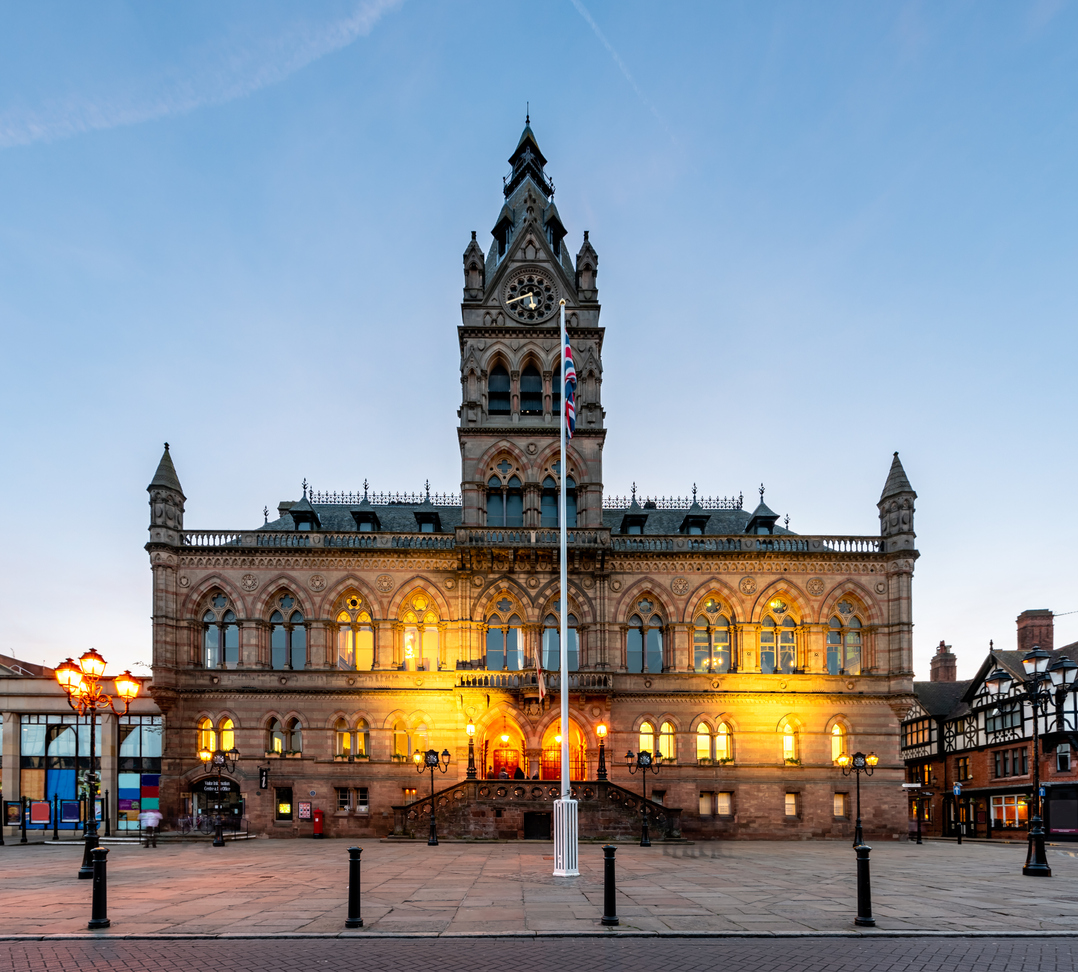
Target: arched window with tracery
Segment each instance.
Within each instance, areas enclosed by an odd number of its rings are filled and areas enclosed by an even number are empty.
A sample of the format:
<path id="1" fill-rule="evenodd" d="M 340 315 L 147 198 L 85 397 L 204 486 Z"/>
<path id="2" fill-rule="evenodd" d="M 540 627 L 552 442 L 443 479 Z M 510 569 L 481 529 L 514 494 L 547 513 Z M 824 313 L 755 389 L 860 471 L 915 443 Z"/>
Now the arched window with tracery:
<path id="1" fill-rule="evenodd" d="M 833 763 L 847 753 L 847 735 L 844 727 L 837 722 L 833 727 L 831 734 L 831 756 Z"/>
<path id="2" fill-rule="evenodd" d="M 793 674 L 797 669 L 797 622 L 788 614 L 789 606 L 782 598 L 776 598 L 769 603 L 770 613 L 763 618 L 760 636 L 760 668 L 762 673 L 774 673 Z"/>
<path id="3" fill-rule="evenodd" d="M 830 619 L 827 640 L 827 670 L 830 675 L 860 675 L 862 666 L 862 624 L 858 617 L 853 614 L 854 608 L 850 601 L 842 600 L 837 606 L 838 614 Z"/>
<path id="4" fill-rule="evenodd" d="M 523 527 L 523 492 L 521 479 L 515 474 L 504 481 L 497 475 L 492 475 L 488 481 L 487 502 L 487 527 Z"/>
<path id="5" fill-rule="evenodd" d="M 288 751 L 296 753 L 302 752 L 302 725 L 298 719 L 292 718 L 287 723 L 285 729 L 285 740 Z"/>
<path id="6" fill-rule="evenodd" d="M 271 667 L 276 670 L 301 669 L 306 666 L 307 656 L 307 647 L 306 629 L 302 613 L 296 607 L 296 599 L 290 594 L 286 593 L 279 596 L 276 601 L 276 608 L 270 616 L 270 630 Z"/>
<path id="7" fill-rule="evenodd" d="M 402 670 L 415 671 L 438 671 L 440 666 L 440 640 L 439 619 L 431 599 L 425 593 L 416 593 L 403 605 L 401 618 L 403 626 L 403 659 Z"/>
<path id="8" fill-rule="evenodd" d="M 361 718 L 357 721 L 354 736 L 354 748 L 356 757 L 365 757 L 369 756 L 370 750 L 369 746 L 370 732 L 369 724 L 366 720 Z"/>
<path id="9" fill-rule="evenodd" d="M 652 753 L 656 752 L 655 743 L 655 731 L 652 722 L 644 721 L 639 728 L 638 741 L 638 745 L 639 751 Z"/>
<path id="10" fill-rule="evenodd" d="M 394 723 L 392 736 L 393 738 L 393 756 L 398 757 L 409 757 L 409 743 L 407 729 L 403 722 L 398 721 Z"/>
<path id="11" fill-rule="evenodd" d="M 338 669 L 368 671 L 374 668 L 374 635 L 371 617 L 366 605 L 360 597 L 354 595 L 347 598 L 336 619 L 338 627 Z"/>
<path id="12" fill-rule="evenodd" d="M 530 364 L 522 372 L 520 378 L 520 411 L 522 415 L 543 415 L 543 380 L 541 374 L 534 365 Z"/>
<path id="13" fill-rule="evenodd" d="M 525 667 L 523 648 L 522 620 L 519 614 L 513 611 L 514 603 L 507 598 L 502 598 L 495 605 L 501 613 L 492 614 L 487 620 L 486 655 L 486 669 L 494 671 L 518 671 Z"/>
<path id="14" fill-rule="evenodd" d="M 559 527 L 559 484 L 553 475 L 547 475 L 542 482 L 541 501 L 541 527 L 554 528 Z M 575 528 L 577 524 L 577 506 L 576 483 L 573 477 L 569 476 L 566 481 L 566 528 Z M 554 464 L 556 474 L 558 464 Z"/>
<path id="15" fill-rule="evenodd" d="M 239 627 L 237 617 L 232 609 L 228 598 L 222 593 L 218 592 L 212 596 L 203 617 L 203 664 L 206 668 L 235 667 L 239 662 Z"/>
<path id="16" fill-rule="evenodd" d="M 286 751 L 286 736 L 284 728 L 280 720 L 274 718 L 270 720 L 267 729 L 267 752 L 274 753 L 282 753 Z"/>
<path id="17" fill-rule="evenodd" d="M 713 739 L 709 726 L 703 723 L 698 726 L 696 734 L 696 756 L 698 761 L 711 760 L 714 758 L 713 749 Z"/>
<path id="18" fill-rule="evenodd" d="M 542 638 L 543 668 L 548 671 L 560 671 L 560 621 L 557 614 L 550 613 L 545 616 Z M 567 671 L 577 671 L 579 667 L 579 645 L 577 629 L 577 618 L 570 613 L 567 619 Z"/>
<path id="19" fill-rule="evenodd" d="M 626 662 L 628 672 L 661 672 L 663 668 L 663 619 L 655 612 L 654 603 L 645 597 L 636 604 L 637 612 L 629 618 L 629 627 L 626 634 Z"/>
<path id="20" fill-rule="evenodd" d="M 335 756 L 343 758 L 353 758 L 355 754 L 353 746 L 353 736 L 346 720 L 342 719 L 337 720 L 334 727 L 335 737 Z"/>
<path id="21" fill-rule="evenodd" d="M 510 376 L 504 366 L 499 363 L 490 372 L 488 378 L 488 414 L 493 415 L 509 415 L 511 411 L 511 393 Z"/>
<path id="22" fill-rule="evenodd" d="M 732 662 L 730 621 L 723 613 L 723 604 L 714 598 L 709 598 L 704 604 L 694 623 L 694 671 L 699 672 L 727 673 L 733 670 Z"/>
<path id="23" fill-rule="evenodd" d="M 668 721 L 664 721 L 661 725 L 658 739 L 659 745 L 658 750 L 664 760 L 672 760 L 676 758 L 676 730 L 673 724 Z"/>
<path id="24" fill-rule="evenodd" d="M 421 753 L 425 753 L 430 747 L 430 740 L 428 727 L 423 723 L 419 723 L 413 730 L 410 737 L 410 754 Z"/>

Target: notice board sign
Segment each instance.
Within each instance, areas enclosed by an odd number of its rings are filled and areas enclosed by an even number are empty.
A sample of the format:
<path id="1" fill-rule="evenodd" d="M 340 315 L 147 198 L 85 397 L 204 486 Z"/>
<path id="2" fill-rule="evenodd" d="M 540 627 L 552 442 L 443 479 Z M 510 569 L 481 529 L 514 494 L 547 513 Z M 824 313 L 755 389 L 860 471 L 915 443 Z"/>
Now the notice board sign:
<path id="1" fill-rule="evenodd" d="M 46 801 L 30 801 L 29 824 L 46 825 L 51 824 L 51 804 Z"/>
<path id="2" fill-rule="evenodd" d="M 81 801 L 75 800 L 62 800 L 60 803 L 60 823 L 76 824 L 81 822 Z"/>
<path id="3" fill-rule="evenodd" d="M 21 827 L 21 802 L 17 801 L 4 801 L 4 826 Z"/>
<path id="4" fill-rule="evenodd" d="M 312 803 L 308 801 L 302 801 L 298 803 L 298 819 L 303 820 L 312 820 Z"/>

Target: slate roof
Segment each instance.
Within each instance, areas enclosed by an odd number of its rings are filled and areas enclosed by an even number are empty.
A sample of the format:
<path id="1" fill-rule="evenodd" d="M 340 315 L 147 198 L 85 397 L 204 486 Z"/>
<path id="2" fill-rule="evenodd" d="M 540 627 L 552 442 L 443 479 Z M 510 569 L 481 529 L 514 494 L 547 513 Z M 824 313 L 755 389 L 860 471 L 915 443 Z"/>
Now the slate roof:
<path id="1" fill-rule="evenodd" d="M 317 514 L 323 532 L 357 532 L 357 525 L 350 511 L 355 510 L 373 511 L 377 516 L 381 528 L 379 532 L 398 533 L 419 533 L 419 528 L 414 512 L 438 512 L 441 525 L 441 534 L 452 534 L 462 521 L 462 506 L 437 506 L 425 501 L 421 503 L 395 503 L 373 506 L 369 504 L 313 504 L 312 508 Z M 258 527 L 258 531 L 295 531 L 292 516 L 286 511 L 285 515 Z"/>
<path id="2" fill-rule="evenodd" d="M 961 701 L 967 689 L 972 685 L 974 680 L 962 680 L 953 682 L 915 681 L 913 687 L 919 703 L 930 715 L 941 718 L 962 714 L 956 711 L 964 706 Z"/>
<path id="3" fill-rule="evenodd" d="M 732 510 L 706 510 L 697 506 L 693 509 L 652 509 L 638 506 L 619 509 L 603 509 L 603 524 L 616 534 L 620 534 L 623 517 L 627 514 L 639 515 L 648 514 L 642 535 L 677 535 L 687 515 L 707 515 L 708 519 L 704 531 L 705 535 L 726 535 L 743 534 L 753 515 L 742 509 Z M 776 525 L 774 529 L 775 535 L 796 535 L 792 532 Z"/>
<path id="4" fill-rule="evenodd" d="M 165 443 L 163 454 L 153 478 L 148 488 L 159 487 L 172 489 L 182 493 L 182 489 L 170 455 L 168 443 Z"/>
<path id="5" fill-rule="evenodd" d="M 881 501 L 894 495 L 906 492 L 915 493 L 905 473 L 897 451 L 893 454 L 893 459 L 885 485 L 881 494 Z"/>

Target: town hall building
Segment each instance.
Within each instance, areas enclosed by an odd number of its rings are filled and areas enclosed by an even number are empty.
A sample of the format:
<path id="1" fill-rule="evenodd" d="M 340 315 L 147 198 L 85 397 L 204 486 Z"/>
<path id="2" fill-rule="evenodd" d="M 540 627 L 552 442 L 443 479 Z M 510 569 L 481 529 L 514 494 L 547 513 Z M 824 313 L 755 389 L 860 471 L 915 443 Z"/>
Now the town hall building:
<path id="1" fill-rule="evenodd" d="M 914 493 L 895 452 L 879 503 L 879 536 L 804 536 L 787 531 L 764 502 L 696 495 L 681 501 L 604 493 L 603 327 L 600 322 L 598 256 L 586 230 L 574 257 L 540 147 L 528 124 L 515 150 L 486 253 L 473 231 L 464 253 L 460 327 L 460 494 L 311 493 L 281 504 L 274 519 L 225 531 L 191 529 L 184 523 L 184 493 L 168 446 L 150 485 L 149 559 L 153 575 L 153 697 L 165 718 L 159 800 L 167 818 L 224 806 L 254 831 L 283 836 L 308 834 L 319 810 L 328 836 L 424 835 L 430 809 L 430 773 L 419 774 L 413 758 L 433 748 L 447 767 L 434 773 L 435 808 L 443 833 L 511 839 L 546 836 L 560 772 L 561 735 L 567 733 L 582 838 L 638 833 L 642 781 L 627 770 L 626 751 L 661 752 L 662 766 L 646 780 L 653 838 L 852 838 L 854 787 L 835 760 L 845 752 L 875 752 L 880 764 L 861 787 L 866 834 L 890 839 L 908 832 L 898 723 L 912 705 L 912 576 L 915 562 Z M 562 299 L 578 375 L 576 433 L 569 443 L 567 470 L 558 465 L 560 393 L 558 311 Z M 558 486 L 564 473 L 568 494 L 568 685 L 559 685 Z M 199 749 L 238 751 L 234 772 L 206 770 Z M 559 724 L 559 692 L 569 691 L 570 724 Z"/>

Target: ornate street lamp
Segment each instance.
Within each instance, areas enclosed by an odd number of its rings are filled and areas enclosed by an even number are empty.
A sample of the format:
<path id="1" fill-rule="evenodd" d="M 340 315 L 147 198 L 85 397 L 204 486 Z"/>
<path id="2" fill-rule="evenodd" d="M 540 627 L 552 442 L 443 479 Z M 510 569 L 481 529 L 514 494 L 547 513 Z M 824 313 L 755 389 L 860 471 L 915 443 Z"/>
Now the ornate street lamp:
<path id="1" fill-rule="evenodd" d="M 1051 869 L 1046 859 L 1040 790 L 1040 745 L 1038 712 L 1044 712 L 1046 730 L 1048 725 L 1048 704 L 1053 701 L 1058 709 L 1067 693 L 1074 690 L 1078 664 L 1067 658 L 1061 658 L 1050 666 L 1051 654 L 1036 646 L 1022 658 L 1022 665 L 1027 678 L 1016 680 L 1004 668 L 998 668 L 985 679 L 985 688 L 999 696 L 1007 694 L 1015 683 L 1024 692 L 1031 707 L 1033 719 L 1033 813 L 1029 826 L 1026 862 L 1022 873 L 1029 876 L 1051 876 Z"/>
<path id="2" fill-rule="evenodd" d="M 122 703 L 122 708 L 117 708 L 114 697 L 100 691 L 106 665 L 105 659 L 92 648 L 80 657 L 78 665 L 69 657 L 55 671 L 57 681 L 67 694 L 69 705 L 80 717 L 90 712 L 90 762 L 88 780 L 90 795 L 85 834 L 83 861 L 78 873 L 79 879 L 93 879 L 93 870 L 91 852 L 98 844 L 96 809 L 97 779 L 96 772 L 96 715 L 99 710 L 111 709 L 117 715 L 128 714 L 130 703 L 137 697 L 142 684 L 127 671 L 114 678 L 115 694 Z"/>
<path id="3" fill-rule="evenodd" d="M 467 779 L 473 780 L 476 779 L 477 774 L 475 762 L 474 743 L 474 737 L 476 729 L 473 722 L 470 720 L 465 730 L 468 736 L 468 756 Z"/>
<path id="4" fill-rule="evenodd" d="M 863 772 L 867 777 L 872 775 L 875 767 L 878 763 L 878 756 L 873 753 L 866 755 L 860 751 L 851 756 L 845 753 L 837 757 L 835 761 L 841 768 L 844 776 L 856 774 L 856 825 L 853 846 L 858 847 L 864 844 L 862 829 L 860 789 L 860 777 Z"/>
<path id="5" fill-rule="evenodd" d="M 434 774 L 436 766 L 444 775 L 447 771 L 451 756 L 448 750 L 443 750 L 440 759 L 437 750 L 429 749 L 424 753 L 416 752 L 413 756 L 417 771 L 421 774 L 429 769 L 431 776 L 431 791 L 430 828 L 428 846 L 438 846 L 438 841 L 436 829 L 434 793 Z"/>
<path id="6" fill-rule="evenodd" d="M 605 757 L 605 739 L 608 732 L 608 728 L 605 724 L 601 723 L 596 728 L 596 734 L 599 739 L 599 748 L 597 778 L 599 780 L 604 780 L 608 779 Z"/>
<path id="7" fill-rule="evenodd" d="M 199 759 L 207 769 L 214 768 L 217 774 L 217 801 L 215 811 L 215 835 L 212 846 L 219 847 L 225 846 L 223 835 L 223 823 L 221 813 L 222 771 L 233 773 L 240 754 L 234 745 L 230 750 L 224 751 L 219 749 L 212 751 L 205 747 L 201 748 L 198 753 Z"/>
<path id="8" fill-rule="evenodd" d="M 642 833 L 640 847 L 651 847 L 649 836 L 649 817 L 646 793 L 646 783 L 648 770 L 658 774 L 663 756 L 661 752 L 656 751 L 654 756 L 648 751 L 641 751 L 634 756 L 631 750 L 626 753 L 625 759 L 631 774 L 641 772 L 643 787 L 642 823 Z"/>

